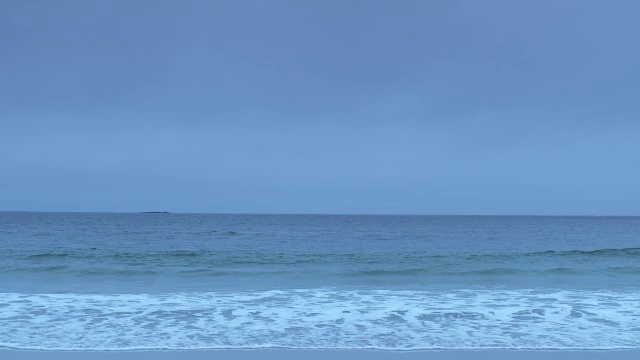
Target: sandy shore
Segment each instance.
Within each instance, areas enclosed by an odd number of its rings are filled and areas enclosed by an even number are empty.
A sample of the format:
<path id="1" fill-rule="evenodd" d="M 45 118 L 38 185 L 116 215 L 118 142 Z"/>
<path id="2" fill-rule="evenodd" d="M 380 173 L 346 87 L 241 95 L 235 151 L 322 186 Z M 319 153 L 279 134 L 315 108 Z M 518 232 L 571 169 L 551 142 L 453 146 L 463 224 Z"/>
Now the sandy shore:
<path id="1" fill-rule="evenodd" d="M 207 350 L 185 351 L 101 351 L 95 352 L 73 351 L 35 351 L 13 350 L 0 350 L 0 358 L 10 360 L 78 360 L 82 359 L 111 360 L 131 360 L 135 359 L 154 360 L 187 360 L 226 359 L 245 360 L 274 358 L 279 359 L 322 359 L 341 360 L 361 358 L 379 360 L 389 360 L 393 359 L 406 360 L 428 359 L 443 360 L 466 359 L 510 359 L 543 359 L 547 360 L 560 359 L 626 360 L 640 359 L 640 350 L 600 351 L 524 351 L 492 350 L 464 351 L 453 350 L 443 351 L 410 351 L 404 352 L 386 351 L 350 350 L 300 350 L 269 349 L 265 350 Z"/>

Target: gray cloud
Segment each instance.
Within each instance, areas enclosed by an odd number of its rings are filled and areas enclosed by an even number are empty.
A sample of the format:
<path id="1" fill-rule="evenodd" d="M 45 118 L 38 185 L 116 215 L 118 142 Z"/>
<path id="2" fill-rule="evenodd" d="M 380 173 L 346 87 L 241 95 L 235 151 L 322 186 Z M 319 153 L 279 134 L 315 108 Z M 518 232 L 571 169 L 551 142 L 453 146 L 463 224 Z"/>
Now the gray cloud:
<path id="1" fill-rule="evenodd" d="M 7 170 L 0 178 L 0 199 L 6 209 L 127 210 L 159 206 L 184 211 L 500 213 L 631 213 L 640 199 L 630 193 L 640 174 L 629 165 L 640 154 L 637 95 L 640 91 L 640 50 L 634 46 L 640 27 L 635 17 L 640 7 L 634 0 L 611 3 L 576 1 L 406 1 L 395 3 L 372 1 L 135 1 L 70 1 L 48 2 L 4 1 L 0 5 L 0 67 L 0 165 Z"/>

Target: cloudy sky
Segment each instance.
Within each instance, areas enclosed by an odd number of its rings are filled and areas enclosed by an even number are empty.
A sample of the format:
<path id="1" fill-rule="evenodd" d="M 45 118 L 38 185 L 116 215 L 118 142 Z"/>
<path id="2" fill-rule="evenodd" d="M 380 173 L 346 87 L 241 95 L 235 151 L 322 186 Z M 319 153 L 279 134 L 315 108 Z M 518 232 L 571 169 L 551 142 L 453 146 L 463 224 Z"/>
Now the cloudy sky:
<path id="1" fill-rule="evenodd" d="M 639 1 L 472 1 L 279 0 L 187 1 L 49 1 L 5 0 L 0 2 L 0 210 L 81 211 L 136 211 L 290 213 L 640 215 L 640 20 Z"/>

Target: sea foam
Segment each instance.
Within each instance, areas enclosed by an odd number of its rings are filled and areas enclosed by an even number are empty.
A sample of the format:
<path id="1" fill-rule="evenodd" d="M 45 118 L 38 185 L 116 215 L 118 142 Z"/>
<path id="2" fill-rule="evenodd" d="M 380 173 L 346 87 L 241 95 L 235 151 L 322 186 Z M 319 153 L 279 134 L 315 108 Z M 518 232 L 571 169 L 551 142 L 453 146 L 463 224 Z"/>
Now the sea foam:
<path id="1" fill-rule="evenodd" d="M 640 296 L 633 291 L 541 290 L 490 290 L 418 291 L 305 289 L 301 290 L 276 290 L 256 292 L 225 292 L 146 294 L 38 294 L 0 293 L 0 346 L 24 349 L 73 350 L 179 349 L 303 348 L 310 349 L 381 349 L 404 350 L 435 349 L 616 349 L 640 347 Z"/>

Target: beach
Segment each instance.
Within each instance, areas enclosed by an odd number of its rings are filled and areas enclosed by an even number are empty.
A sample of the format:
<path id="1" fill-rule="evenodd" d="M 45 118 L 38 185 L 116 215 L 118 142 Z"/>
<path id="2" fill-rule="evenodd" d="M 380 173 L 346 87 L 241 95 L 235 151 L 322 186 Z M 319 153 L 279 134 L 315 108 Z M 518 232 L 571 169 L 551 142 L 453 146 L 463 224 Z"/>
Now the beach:
<path id="1" fill-rule="evenodd" d="M 564 351 L 486 350 L 406 351 L 344 350 L 305 350 L 283 349 L 267 349 L 265 350 L 199 350 L 177 351 L 97 351 L 93 352 L 79 351 L 40 351 L 0 350 L 0 358 L 14 360 L 70 360 L 91 358 L 97 360 L 152 360 L 193 360 L 216 359 L 251 360 L 255 359 L 276 358 L 281 360 L 294 359 L 323 359 L 342 360 L 358 358 L 363 358 L 377 360 L 413 360 L 422 359 L 445 360 L 470 359 L 521 359 L 576 360 L 581 359 L 606 360 L 617 360 L 636 359 L 640 358 L 640 350 L 588 351 Z"/>
<path id="2" fill-rule="evenodd" d="M 640 49 L 632 45 L 640 31 L 640 1 L 211 1 L 202 0 L 64 1 L 0 1 L 2 83 L 0 92 L 0 360 L 341 359 L 405 360 L 640 359 L 640 167 L 634 166 L 640 153 L 640 68 Z"/>

